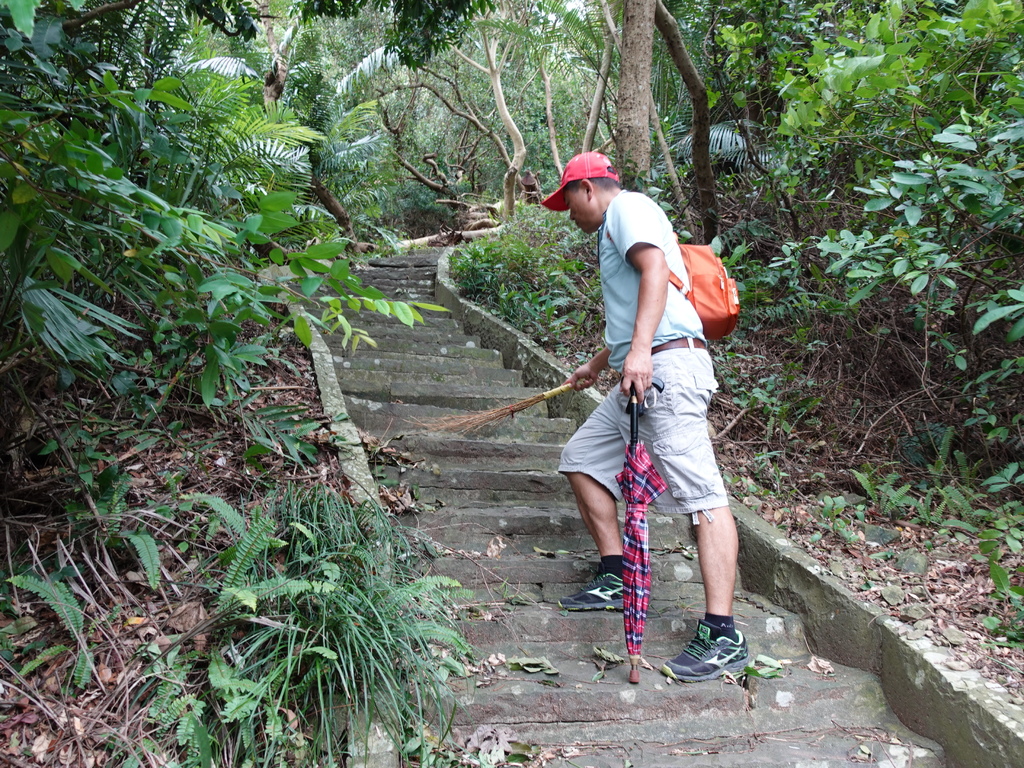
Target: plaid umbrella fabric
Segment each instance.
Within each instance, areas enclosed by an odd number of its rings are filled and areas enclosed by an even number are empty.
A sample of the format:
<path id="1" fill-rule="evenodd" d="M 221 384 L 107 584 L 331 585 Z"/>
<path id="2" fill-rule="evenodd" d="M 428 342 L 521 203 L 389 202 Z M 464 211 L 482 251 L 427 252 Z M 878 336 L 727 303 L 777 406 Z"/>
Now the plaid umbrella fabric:
<path id="1" fill-rule="evenodd" d="M 640 677 L 639 665 L 645 623 L 650 597 L 650 560 L 646 514 L 647 506 L 668 487 L 657 471 L 644 445 L 638 439 L 639 408 L 634 390 L 627 410 L 631 418 L 631 439 L 626 451 L 624 468 L 616 477 L 626 503 L 625 523 L 623 529 L 623 618 L 626 644 L 631 666 L 629 677 L 629 683 L 639 683 Z"/>

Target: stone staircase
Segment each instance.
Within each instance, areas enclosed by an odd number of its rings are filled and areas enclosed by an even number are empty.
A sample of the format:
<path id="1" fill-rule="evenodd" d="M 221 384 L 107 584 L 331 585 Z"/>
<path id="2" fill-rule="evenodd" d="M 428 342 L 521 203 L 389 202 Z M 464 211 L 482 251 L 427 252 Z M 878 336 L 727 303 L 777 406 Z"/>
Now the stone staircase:
<path id="1" fill-rule="evenodd" d="M 415 465 L 378 467 L 380 481 L 411 487 L 422 509 L 411 522 L 435 540 L 439 554 L 432 570 L 459 580 L 474 596 L 463 608 L 464 629 L 479 662 L 472 677 L 455 681 L 457 734 L 529 743 L 554 766 L 671 768 L 709 766 L 836 766 L 850 762 L 873 766 L 935 768 L 946 765 L 941 747 L 905 728 L 887 706 L 879 680 L 870 673 L 811 657 L 800 618 L 739 587 L 735 609 L 738 624 L 749 640 L 752 651 L 783 663 L 782 676 L 675 685 L 656 670 L 685 645 L 704 609 L 695 545 L 686 520 L 650 511 L 653 586 L 643 655 L 650 665 L 638 686 L 627 683 L 628 666 L 606 662 L 598 652 L 625 655 L 621 613 L 571 613 L 560 610 L 556 601 L 592 577 L 596 554 L 564 479 L 555 471 L 561 447 L 577 425 L 566 418 L 550 418 L 545 404 L 471 436 L 428 433 L 421 422 L 434 417 L 510 404 L 539 391 L 522 386 L 522 372 L 505 368 L 502 354 L 485 348 L 448 316 L 432 313 L 425 324 L 410 329 L 389 318 L 366 312 L 353 320 L 377 341 L 376 349 L 363 344 L 354 354 L 328 337 L 350 418 L 360 429 L 416 461 Z M 360 276 L 392 298 L 433 302 L 437 252 L 426 251 L 405 257 L 371 260 Z M 550 673 L 515 670 L 500 659 L 545 659 Z"/>

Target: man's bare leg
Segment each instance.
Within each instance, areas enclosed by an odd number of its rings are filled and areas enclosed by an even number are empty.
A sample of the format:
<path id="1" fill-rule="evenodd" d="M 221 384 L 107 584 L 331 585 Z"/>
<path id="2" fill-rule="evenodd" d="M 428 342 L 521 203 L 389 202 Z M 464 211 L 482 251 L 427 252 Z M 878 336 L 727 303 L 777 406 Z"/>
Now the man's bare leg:
<path id="1" fill-rule="evenodd" d="M 574 493 L 581 516 L 596 545 L 601 556 L 622 555 L 622 541 L 618 521 L 616 500 L 602 484 L 587 474 L 567 471 L 566 476 Z"/>
<path id="2" fill-rule="evenodd" d="M 735 521 L 728 506 L 709 510 L 711 521 L 701 513 L 700 523 L 694 527 L 696 536 L 700 568 L 703 580 L 706 602 L 706 611 L 711 614 L 731 616 L 735 586 L 738 555 L 738 539 Z"/>
<path id="3" fill-rule="evenodd" d="M 614 497 L 603 485 L 585 473 L 566 473 L 575 496 L 580 514 L 598 549 L 601 557 L 601 566 L 596 577 L 579 592 L 559 600 L 559 606 L 567 610 L 621 610 L 623 603 L 621 571 L 622 542 L 619 530 L 616 501 Z"/>

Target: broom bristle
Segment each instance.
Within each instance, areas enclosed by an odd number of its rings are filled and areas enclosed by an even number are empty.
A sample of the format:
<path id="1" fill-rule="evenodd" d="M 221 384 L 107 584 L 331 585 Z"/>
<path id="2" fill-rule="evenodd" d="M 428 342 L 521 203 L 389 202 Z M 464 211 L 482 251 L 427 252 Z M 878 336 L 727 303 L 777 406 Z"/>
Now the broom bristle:
<path id="1" fill-rule="evenodd" d="M 503 406 L 472 414 L 441 417 L 433 419 L 418 420 L 414 423 L 423 428 L 432 431 L 463 433 L 469 433 L 500 422 L 515 415 L 552 397 L 554 393 L 561 393 L 568 388 L 560 388 L 535 395 L 507 406 Z"/>

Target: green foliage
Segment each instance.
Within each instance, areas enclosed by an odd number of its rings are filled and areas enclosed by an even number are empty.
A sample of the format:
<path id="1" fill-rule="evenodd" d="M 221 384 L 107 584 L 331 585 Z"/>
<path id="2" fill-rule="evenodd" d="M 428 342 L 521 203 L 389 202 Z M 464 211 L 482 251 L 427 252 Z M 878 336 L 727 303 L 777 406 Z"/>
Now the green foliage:
<path id="1" fill-rule="evenodd" d="M 94 665 L 93 655 L 85 636 L 85 613 L 67 585 L 62 582 L 48 578 L 41 578 L 29 572 L 10 577 L 9 581 L 16 587 L 30 591 L 46 602 L 48 606 L 58 617 L 66 630 L 76 642 L 79 648 L 71 678 L 73 684 L 81 688 L 87 684 L 92 673 Z M 53 656 L 57 655 L 63 646 L 54 646 L 43 652 Z"/>
<path id="2" fill-rule="evenodd" d="M 158 548 L 156 542 L 148 532 L 130 532 L 122 535 L 134 549 L 142 565 L 150 587 L 154 590 L 158 588 L 160 577 L 160 562 Z"/>
<path id="3" fill-rule="evenodd" d="M 59 616 L 67 631 L 77 637 L 81 635 L 85 626 L 83 610 L 74 597 L 67 585 L 61 582 L 47 579 L 41 579 L 34 575 L 26 573 L 10 577 L 10 581 L 14 586 L 31 591 L 46 602 L 51 609 Z"/>
<path id="4" fill-rule="evenodd" d="M 148 710 L 157 740 L 172 744 L 182 766 L 287 762 L 335 764 L 348 749 L 350 739 L 359 738 L 346 721 L 360 712 L 385 725 L 397 743 L 407 743 L 409 728 L 424 740 L 426 723 L 432 719 L 434 733 L 447 731 L 448 692 L 443 682 L 452 671 L 465 672 L 460 660 L 469 649 L 455 626 L 454 600 L 463 594 L 454 581 L 439 577 L 422 577 L 414 570 L 417 548 L 381 508 L 367 505 L 355 508 L 330 491 L 285 489 L 250 519 L 247 530 L 221 557 L 227 568 L 219 578 L 218 599 L 230 629 L 216 637 L 205 659 L 175 649 L 154 658 L 148 673 L 162 681 L 151 689 Z M 195 496 L 188 500 L 220 511 L 227 520 L 236 514 L 230 504 L 211 496 Z"/>
<path id="5" fill-rule="evenodd" d="M 0 375 L 0 417 L 14 423 L 12 408 L 30 408 L 46 368 L 64 392 L 78 379 L 103 380 L 135 415 L 138 424 L 123 432 L 95 420 L 88 405 L 67 397 L 38 456 L 58 459 L 85 498 L 84 507 L 117 534 L 120 516 L 117 497 L 98 505 L 98 497 L 113 488 L 112 478 L 99 479 L 96 464 L 113 460 L 101 447 L 132 433 L 141 442 L 159 437 L 147 432 L 152 421 L 167 405 L 198 404 L 213 410 L 230 406 L 245 412 L 252 432 L 252 463 L 271 452 L 301 464 L 314 452 L 303 438 L 314 426 L 300 414 L 278 410 L 248 413 L 253 397 L 248 371 L 273 359 L 280 329 L 290 323 L 302 341 L 310 344 L 313 327 L 342 331 L 345 344 L 370 341 L 345 316 L 356 309 L 383 312 L 410 324 L 421 318 L 416 309 L 361 284 L 344 255 L 346 243 L 321 223 L 324 215 L 309 205 L 310 146 L 325 137 L 300 123 L 286 106 L 263 108 L 257 84 L 195 69 L 145 82 L 131 82 L 124 66 L 116 77 L 93 44 L 64 36 L 58 19 L 39 26 L 31 39 L 16 30 L 0 10 Z M 3 448 L 21 436 L 0 431 Z M 356 123 L 347 135 L 353 140 L 366 123 Z"/>
<path id="6" fill-rule="evenodd" d="M 396 54 L 406 66 L 419 66 L 433 55 L 459 40 L 464 32 L 466 23 L 475 15 L 482 14 L 494 6 L 491 0 L 401 0 L 386 3 L 381 0 L 301 0 L 298 6 L 303 19 L 325 16 L 347 18 L 355 16 L 368 6 L 381 10 L 390 9 L 394 16 L 394 25 L 389 34 L 388 51 Z"/>
<path id="7" fill-rule="evenodd" d="M 560 345 L 570 330 L 575 334 L 589 335 L 602 326 L 600 314 L 600 286 L 595 271 L 573 253 L 588 249 L 578 234 L 537 206 L 521 206 L 514 221 L 507 224 L 498 238 L 478 240 L 459 250 L 451 260 L 453 276 L 466 297 L 481 304 L 543 344 Z"/>
<path id="8" fill-rule="evenodd" d="M 905 313 L 919 333 L 924 353 L 946 368 L 943 374 L 959 384 L 965 400 L 976 404 L 970 423 L 981 427 L 990 441 L 1010 440 L 1019 427 L 1016 410 L 998 406 L 1009 396 L 1008 379 L 1021 373 L 1020 356 L 1007 350 L 999 358 L 983 348 L 998 334 L 1011 346 L 1024 337 L 1024 295 L 1017 266 L 1024 223 L 1024 172 L 1019 165 L 1024 138 L 1024 103 L 1020 68 L 1024 13 L 1019 1 L 967 2 L 959 11 L 948 5 L 887 3 L 866 13 L 851 7 L 836 34 L 814 40 L 813 53 L 779 78 L 787 107 L 781 117 L 780 132 L 795 139 L 789 145 L 832 171 L 832 178 L 821 178 L 821 194 L 858 197 L 864 209 L 860 221 L 832 231 L 815 243 L 827 260 L 824 271 L 853 311 L 893 295 L 907 296 Z M 841 191 L 835 182 L 836 172 L 853 182 Z"/>

